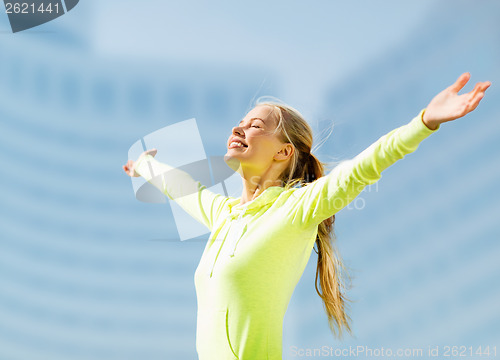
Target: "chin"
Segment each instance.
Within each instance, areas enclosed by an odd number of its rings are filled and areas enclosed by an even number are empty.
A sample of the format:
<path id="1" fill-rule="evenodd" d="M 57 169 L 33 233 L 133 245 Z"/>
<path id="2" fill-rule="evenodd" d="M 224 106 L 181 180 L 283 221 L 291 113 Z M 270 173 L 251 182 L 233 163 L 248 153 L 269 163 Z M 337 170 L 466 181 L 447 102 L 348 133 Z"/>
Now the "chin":
<path id="1" fill-rule="evenodd" d="M 229 167 L 235 171 L 237 171 L 240 167 L 240 161 L 232 155 L 229 155 L 227 152 L 225 156 L 224 155 L 224 160 Z"/>
<path id="2" fill-rule="evenodd" d="M 240 152 L 238 151 L 233 151 L 236 149 L 227 149 L 225 156 L 226 157 L 237 158 Z"/>

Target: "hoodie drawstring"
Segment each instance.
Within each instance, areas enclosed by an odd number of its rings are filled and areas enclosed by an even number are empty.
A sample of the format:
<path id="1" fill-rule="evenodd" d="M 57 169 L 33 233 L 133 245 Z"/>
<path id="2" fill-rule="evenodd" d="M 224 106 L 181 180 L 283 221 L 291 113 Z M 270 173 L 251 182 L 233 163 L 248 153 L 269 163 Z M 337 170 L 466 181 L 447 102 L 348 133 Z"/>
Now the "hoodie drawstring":
<path id="1" fill-rule="evenodd" d="M 247 226 L 242 219 L 246 212 L 247 206 L 241 210 L 241 212 L 236 220 L 231 220 L 230 227 L 228 232 L 224 240 L 224 242 L 221 246 L 217 254 L 211 269 L 210 277 L 212 277 L 213 271 L 218 258 L 219 254 L 227 239 L 234 242 L 234 245 L 230 251 L 230 256 L 234 258 L 236 248 L 238 243 L 240 239 L 247 230 Z M 227 218 L 232 219 L 235 218 L 231 215 Z"/>

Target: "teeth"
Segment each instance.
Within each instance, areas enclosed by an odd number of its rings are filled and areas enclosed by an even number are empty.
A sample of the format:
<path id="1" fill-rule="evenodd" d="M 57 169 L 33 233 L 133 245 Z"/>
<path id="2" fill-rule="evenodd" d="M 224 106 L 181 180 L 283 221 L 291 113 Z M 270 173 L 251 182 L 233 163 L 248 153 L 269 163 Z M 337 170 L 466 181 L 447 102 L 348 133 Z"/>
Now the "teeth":
<path id="1" fill-rule="evenodd" d="M 231 142 L 230 145 L 231 146 L 235 145 L 239 147 L 243 147 L 243 144 L 239 142 Z"/>

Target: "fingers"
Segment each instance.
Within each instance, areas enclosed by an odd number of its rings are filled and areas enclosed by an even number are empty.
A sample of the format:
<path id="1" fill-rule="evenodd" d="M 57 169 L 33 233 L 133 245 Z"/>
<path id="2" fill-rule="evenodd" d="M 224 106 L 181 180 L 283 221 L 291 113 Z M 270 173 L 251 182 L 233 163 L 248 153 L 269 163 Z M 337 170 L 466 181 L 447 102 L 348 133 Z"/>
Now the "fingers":
<path id="1" fill-rule="evenodd" d="M 131 172 L 127 165 L 123 165 L 122 167 L 124 171 L 125 171 L 127 175 L 131 176 Z"/>
<path id="2" fill-rule="evenodd" d="M 461 75 L 454 84 L 449 87 L 449 91 L 450 90 L 455 93 L 457 93 L 466 85 L 470 78 L 470 73 L 466 72 Z"/>
<path id="3" fill-rule="evenodd" d="M 479 103 L 484 96 L 486 89 L 488 89 L 491 84 L 488 80 L 487 82 L 481 82 L 476 84 L 475 88 L 471 91 L 470 95 L 471 95 L 470 101 L 468 107 L 468 112 L 473 111 L 479 104 Z"/>
<path id="4" fill-rule="evenodd" d="M 476 84 L 474 88 L 470 93 L 470 95 L 473 100 L 480 95 L 484 97 L 484 93 L 486 90 L 491 84 L 490 82 L 480 82 Z"/>
<path id="5" fill-rule="evenodd" d="M 491 86 L 491 82 L 489 81 L 485 81 L 487 82 L 483 82 L 482 85 L 482 92 L 484 92 Z"/>
<path id="6" fill-rule="evenodd" d="M 128 175 L 132 177 L 134 176 L 133 165 L 134 164 L 133 160 L 128 160 L 126 164 L 122 166 L 123 169 L 127 174 Z"/>
<path id="7" fill-rule="evenodd" d="M 475 97 L 469 104 L 467 107 L 466 112 L 467 113 L 468 113 L 476 109 L 479 104 L 479 103 L 484 96 L 484 93 L 481 93 Z"/>
<path id="8" fill-rule="evenodd" d="M 473 97 L 474 96 L 478 96 L 476 95 L 482 92 L 483 94 L 486 90 L 491 84 L 488 80 L 487 82 L 478 82 L 475 86 L 473 90 L 471 92 Z"/>
<path id="9" fill-rule="evenodd" d="M 474 98 L 479 94 L 477 93 L 479 93 L 482 86 L 482 83 L 478 83 L 480 82 L 476 83 L 475 87 L 474 88 L 470 93 L 473 99 Z"/>

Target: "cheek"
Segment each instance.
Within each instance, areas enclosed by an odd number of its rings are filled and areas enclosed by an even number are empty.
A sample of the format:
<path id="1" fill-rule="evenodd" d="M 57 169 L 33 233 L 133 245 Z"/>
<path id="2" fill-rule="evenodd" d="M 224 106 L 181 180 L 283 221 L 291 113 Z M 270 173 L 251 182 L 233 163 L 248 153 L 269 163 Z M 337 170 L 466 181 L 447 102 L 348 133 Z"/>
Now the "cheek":
<path id="1" fill-rule="evenodd" d="M 270 140 L 265 140 L 267 141 L 261 141 L 259 145 L 255 147 L 256 151 L 262 158 L 263 159 L 271 159 L 279 150 L 279 145 L 277 145 L 274 141 Z"/>

